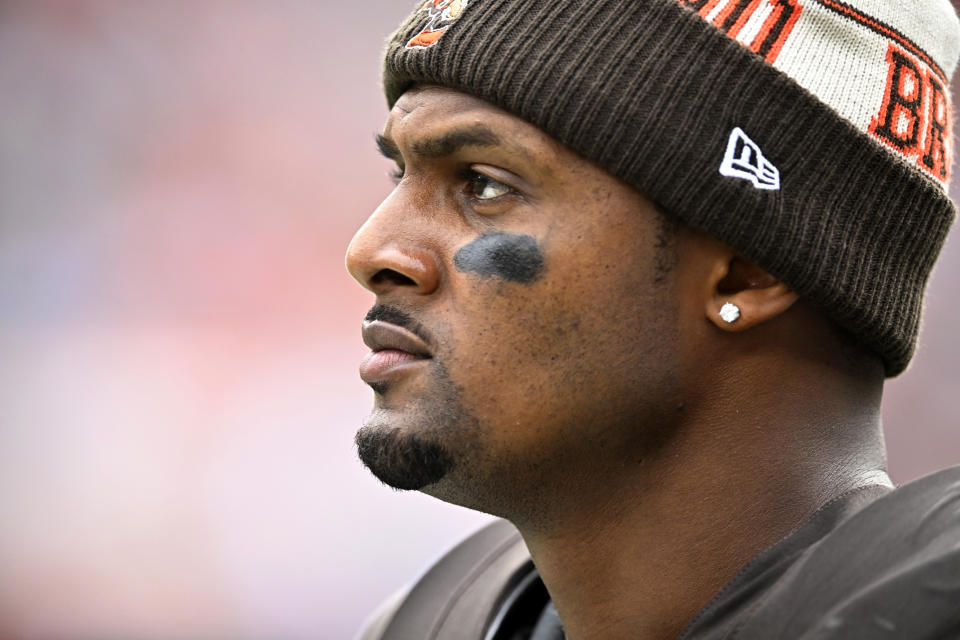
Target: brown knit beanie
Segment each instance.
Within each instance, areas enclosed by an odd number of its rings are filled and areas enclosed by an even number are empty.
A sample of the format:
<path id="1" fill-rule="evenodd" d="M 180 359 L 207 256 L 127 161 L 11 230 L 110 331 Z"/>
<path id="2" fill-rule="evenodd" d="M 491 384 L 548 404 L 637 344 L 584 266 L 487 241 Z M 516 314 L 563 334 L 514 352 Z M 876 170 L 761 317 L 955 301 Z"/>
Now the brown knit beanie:
<path id="1" fill-rule="evenodd" d="M 888 377 L 904 371 L 915 349 L 925 285 L 955 213 L 947 194 L 952 152 L 949 82 L 960 51 L 960 24 L 948 0 L 466 0 L 426 0 L 390 39 L 384 62 L 384 88 L 390 106 L 415 83 L 441 84 L 473 94 L 518 115 L 638 189 L 685 223 L 703 229 L 775 275 L 884 358 Z"/>

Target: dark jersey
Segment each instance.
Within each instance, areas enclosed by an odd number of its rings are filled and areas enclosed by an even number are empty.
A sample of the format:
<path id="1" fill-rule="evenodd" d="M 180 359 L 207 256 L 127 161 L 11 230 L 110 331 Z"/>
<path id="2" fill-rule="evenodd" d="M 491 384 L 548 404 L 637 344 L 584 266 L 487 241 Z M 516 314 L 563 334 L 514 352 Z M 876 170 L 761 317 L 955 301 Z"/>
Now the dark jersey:
<path id="1" fill-rule="evenodd" d="M 757 640 L 960 639 L 960 471 L 960 467 L 942 471 L 894 490 L 877 484 L 856 489 L 828 502 L 792 533 L 754 557 L 688 624 L 679 640 Z M 562 626 L 515 530 L 502 520 L 475 534 L 445 557 L 393 607 L 380 617 L 377 635 L 369 633 L 362 638 L 400 639 L 557 640 L 563 638 Z"/>
<path id="2" fill-rule="evenodd" d="M 821 508 L 801 527 L 751 560 L 689 624 L 681 640 L 800 638 L 821 640 L 896 639 L 960 639 L 960 468 L 952 468 L 894 490 L 882 487 L 865 487 L 839 497 Z"/>

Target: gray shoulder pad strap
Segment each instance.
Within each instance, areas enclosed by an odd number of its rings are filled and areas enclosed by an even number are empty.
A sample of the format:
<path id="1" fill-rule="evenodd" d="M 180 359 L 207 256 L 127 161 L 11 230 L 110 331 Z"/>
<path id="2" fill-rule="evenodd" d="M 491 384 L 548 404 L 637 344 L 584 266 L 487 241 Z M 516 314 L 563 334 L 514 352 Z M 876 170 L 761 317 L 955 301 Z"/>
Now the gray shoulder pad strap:
<path id="1" fill-rule="evenodd" d="M 417 582 L 394 610 L 389 620 L 383 619 L 391 613 L 388 607 L 360 637 L 365 640 L 482 640 L 503 602 L 532 569 L 531 559 L 519 532 L 506 520 L 497 520 L 464 540 L 444 556 Z M 375 630 L 383 629 L 378 635 L 367 635 Z"/>
<path id="2" fill-rule="evenodd" d="M 385 629 L 410 592 L 411 586 L 407 585 L 392 594 L 378 606 L 376 610 L 368 616 L 361 630 L 354 640 L 382 640 Z"/>

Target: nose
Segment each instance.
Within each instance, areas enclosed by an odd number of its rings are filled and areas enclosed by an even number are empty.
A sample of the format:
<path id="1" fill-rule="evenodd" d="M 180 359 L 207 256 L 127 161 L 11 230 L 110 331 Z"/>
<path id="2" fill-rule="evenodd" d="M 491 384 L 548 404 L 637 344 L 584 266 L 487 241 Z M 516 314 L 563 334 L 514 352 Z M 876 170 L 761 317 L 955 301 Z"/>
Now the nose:
<path id="1" fill-rule="evenodd" d="M 426 237 L 421 228 L 412 227 L 390 207 L 388 198 L 355 234 L 348 248 L 346 256 L 346 267 L 351 276 L 367 289 L 381 297 L 392 292 L 406 292 L 428 296 L 437 289 L 440 279 L 440 267 L 436 256 L 426 246 Z"/>

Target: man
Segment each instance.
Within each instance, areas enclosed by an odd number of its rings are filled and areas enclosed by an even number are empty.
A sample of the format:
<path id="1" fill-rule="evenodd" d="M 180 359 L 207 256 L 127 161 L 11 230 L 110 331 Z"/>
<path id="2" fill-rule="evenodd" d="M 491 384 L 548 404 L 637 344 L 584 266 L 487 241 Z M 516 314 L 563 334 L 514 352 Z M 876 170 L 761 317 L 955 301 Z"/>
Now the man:
<path id="1" fill-rule="evenodd" d="M 951 158 L 949 80 L 960 49 L 960 23 L 947 0 L 688 0 L 600 1 L 428 0 L 394 34 L 386 52 L 383 82 L 391 110 L 378 145 L 398 166 L 397 187 L 357 233 L 346 255 L 349 272 L 377 296 L 362 333 L 370 350 L 360 374 L 376 393 L 373 411 L 356 437 L 361 459 L 382 482 L 506 518 L 496 524 L 464 543 L 379 616 L 363 637 L 404 638 L 827 638 L 960 638 L 960 469 L 948 470 L 895 490 L 886 475 L 880 413 L 883 382 L 907 368 L 916 343 L 924 286 L 955 212 L 946 192 Z"/>

